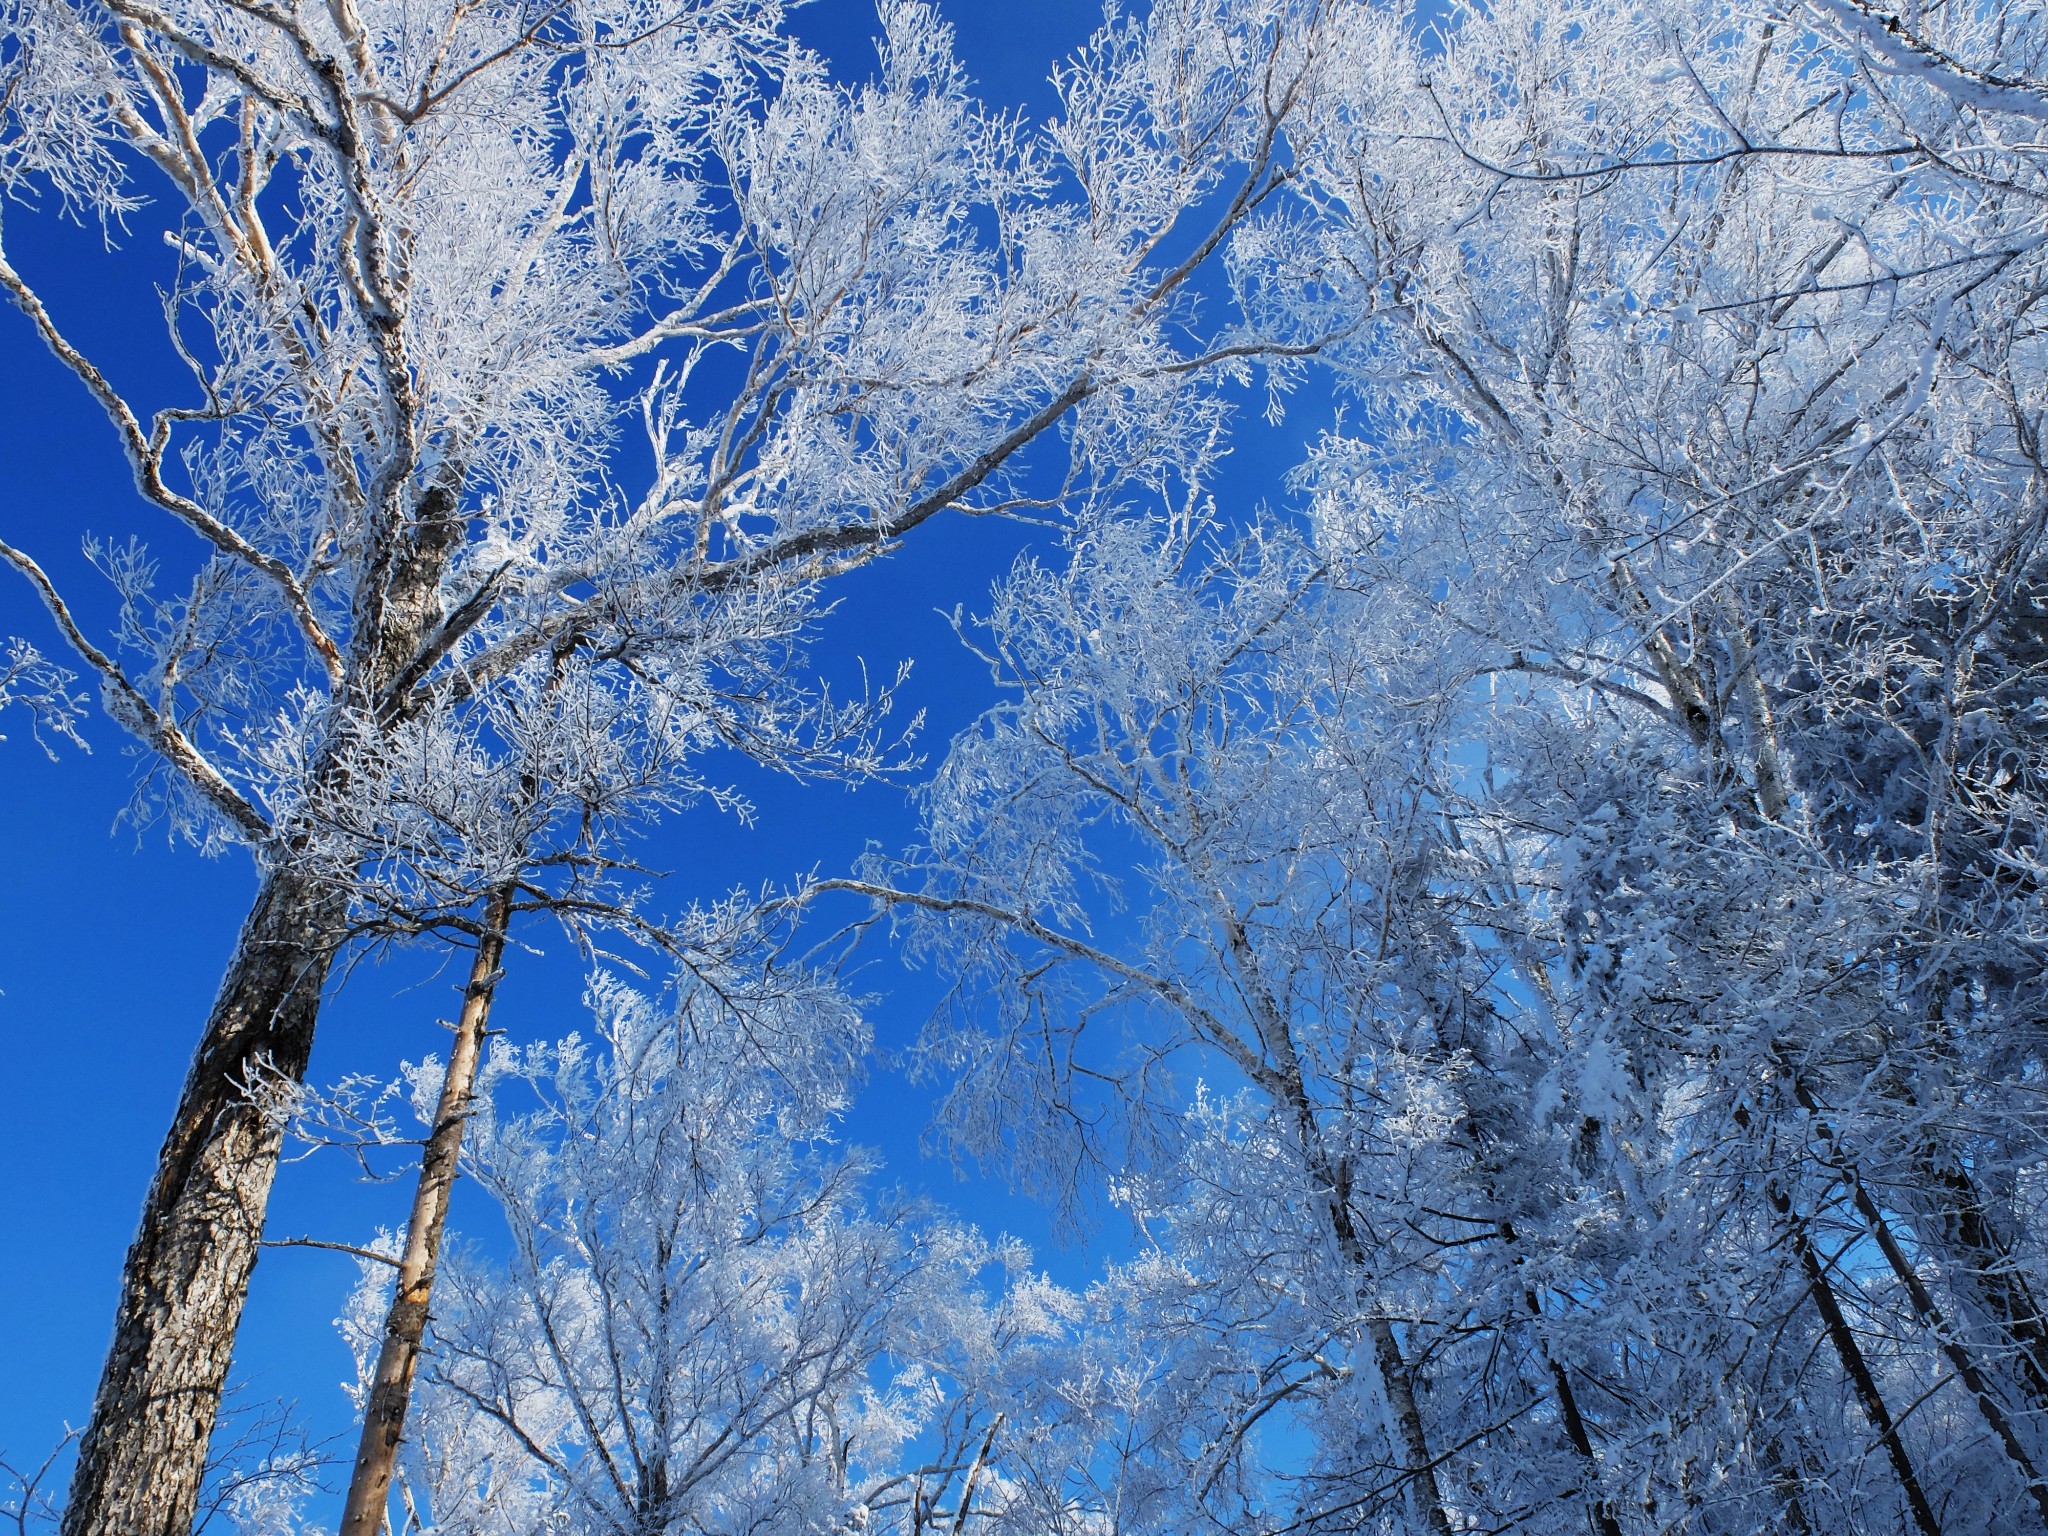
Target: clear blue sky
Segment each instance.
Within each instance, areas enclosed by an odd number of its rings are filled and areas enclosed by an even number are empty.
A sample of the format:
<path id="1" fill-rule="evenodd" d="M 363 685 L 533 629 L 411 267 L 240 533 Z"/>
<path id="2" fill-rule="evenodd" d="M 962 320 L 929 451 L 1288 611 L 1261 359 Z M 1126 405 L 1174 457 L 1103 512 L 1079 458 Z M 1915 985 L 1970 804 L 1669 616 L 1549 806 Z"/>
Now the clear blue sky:
<path id="1" fill-rule="evenodd" d="M 121 1260 L 195 1039 L 254 884 L 245 858 L 205 860 L 152 832 L 114 826 L 135 769 L 119 732 L 97 719 L 87 729 L 93 750 L 46 761 L 19 721 L 0 722 L 0 962 L 0 1453 L 34 1462 L 68 1422 L 83 1420 L 108 1333 Z M 0 311 L 0 534 L 38 554 L 76 595 L 96 586 L 77 553 L 82 535 L 140 536 L 172 553 L 181 535 L 139 505 L 104 419 L 11 310 Z M 923 529 L 904 556 L 851 580 L 822 644 L 886 676 L 901 657 L 916 657 L 910 704 L 930 712 L 923 747 L 932 754 L 988 700 L 981 675 L 934 609 L 976 605 L 1029 536 L 1018 528 L 956 519 Z M 913 829 L 902 787 L 801 787 L 734 766 L 759 808 L 752 828 L 706 808 L 673 818 L 648 841 L 648 863 L 669 871 L 664 907 L 807 869 L 842 870 L 869 838 L 900 846 Z M 182 377 L 161 342 L 152 233 L 109 256 L 96 233 L 9 209 L 8 249 L 79 342 L 142 400 L 177 390 Z M 355 1271 L 341 1256 L 290 1250 L 263 1259 L 244 1326 L 239 1373 L 258 1395 L 291 1397 L 316 1427 L 347 1428 L 339 1383 L 347 1361 L 330 1323 Z M 442 1049 L 434 1021 L 454 1008 L 454 972 L 417 953 L 358 968 L 324 1017 L 312 1076 L 325 1082 L 353 1069 L 388 1075 L 400 1058 Z M 1045 80 L 1054 61 L 1084 38 L 1100 13 L 1077 0 L 951 0 L 962 55 L 987 100 L 1047 115 L 1055 102 Z M 884 1073 L 864 1097 L 853 1136 L 883 1151 L 892 1178 L 925 1184 L 982 1224 L 1031 1236 L 1054 1267 L 1078 1275 L 1085 1258 L 1046 1251 L 1037 1213 L 986 1183 L 959 1184 L 917 1154 L 923 1097 Z M 359 1240 L 380 1223 L 402 1222 L 404 1188 L 360 1185 L 339 1161 L 286 1168 L 271 1213 L 271 1231 Z M 554 1037 L 580 1025 L 581 966 L 567 944 L 537 928 L 528 934 L 547 954 L 513 960 L 496 1019 L 518 1038 Z M 821 0 L 799 12 L 798 29 L 851 77 L 871 67 L 869 0 Z M 877 1016 L 884 1042 L 902 1043 L 920 1024 L 933 987 L 877 955 L 862 983 L 883 997 Z M 23 585 L 0 582 L 0 635 L 19 632 L 60 653 Z"/>

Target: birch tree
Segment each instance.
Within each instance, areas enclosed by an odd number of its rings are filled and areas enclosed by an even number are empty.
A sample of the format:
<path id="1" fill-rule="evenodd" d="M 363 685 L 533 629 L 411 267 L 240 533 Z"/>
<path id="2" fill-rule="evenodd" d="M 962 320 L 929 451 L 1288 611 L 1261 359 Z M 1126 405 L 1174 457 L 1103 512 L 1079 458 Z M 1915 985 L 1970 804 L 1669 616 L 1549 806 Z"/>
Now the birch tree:
<path id="1" fill-rule="evenodd" d="M 984 645 L 1016 695 L 956 746 L 932 791 L 929 853 L 911 865 L 840 883 L 910 915 L 912 945 L 958 981 L 924 1048 L 955 1143 L 1068 1196 L 1106 1178 L 1153 1254 L 1122 1277 L 1121 1323 L 1090 1348 L 1131 1362 L 1081 1421 L 1109 1427 L 1050 1484 L 1095 1508 L 1111 1478 L 1121 1529 L 1457 1529 L 1512 1520 L 1536 1529 L 1982 1528 L 2030 1490 L 2033 1428 L 1978 1370 L 1916 1268 L 1894 1277 L 1874 1233 L 1896 1233 L 1797 1086 L 1880 1069 L 1867 1023 L 1882 988 L 1840 956 L 1901 926 L 1896 904 L 1770 823 L 1742 823 L 1682 749 L 1561 689 L 1476 680 L 1465 635 L 1433 623 L 1451 550 L 1418 518 L 1376 559 L 1331 561 L 1277 533 L 1206 555 L 1161 526 L 1114 525 L 1079 548 L 1064 575 L 1028 567 L 999 593 Z"/>
<path id="2" fill-rule="evenodd" d="M 594 1035 L 521 1048 L 499 1041 L 479 1074 L 466 1167 L 510 1234 L 500 1253 L 461 1247 L 444 1275 L 416 1424 L 401 1461 L 402 1527 L 454 1531 L 613 1531 L 913 1529 L 917 1469 L 966 1467 L 980 1423 L 945 1416 L 951 1387 L 973 1356 L 993 1348 L 979 1276 L 1003 1257 L 969 1231 L 862 1194 L 868 1159 L 833 1143 L 866 1042 L 866 1025 L 833 985 L 798 968 L 718 964 L 705 955 L 668 998 L 652 998 L 602 977 L 592 985 Z M 372 1264 L 344 1322 L 369 1376 L 391 1272 Z M 442 1064 L 430 1060 L 411 1070 L 418 1112 L 430 1115 Z"/>
<path id="3" fill-rule="evenodd" d="M 1071 1189 L 1091 1165 L 1125 1181 L 1172 1166 L 1186 1072 L 1207 1064 L 1256 1108 L 1219 1109 L 1205 1167 L 1166 1206 L 1211 1205 L 1198 1281 L 1237 1299 L 1288 1297 L 1259 1392 L 1274 1404 L 1346 1383 L 1330 1486 L 1349 1488 L 1344 1515 L 1402 1510 L 1415 1528 L 1445 1530 L 1528 1503 L 1527 1477 L 1580 1519 L 1605 1516 L 1593 1462 L 1566 1369 L 1544 1370 L 1536 1283 L 1467 1272 L 1472 1241 L 1530 1221 L 1500 1170 L 1516 1157 L 1554 1157 L 1515 1123 L 1526 1113 L 1502 1081 L 1534 1080 L 1541 1065 L 1489 1012 L 1496 962 L 1449 936 L 1426 894 L 1442 850 L 1432 824 L 1453 693 L 1441 658 L 1402 638 L 1416 611 L 1390 602 L 1365 622 L 1312 549 L 1276 529 L 1207 554 L 1201 534 L 1124 522 L 1094 530 L 1063 577 L 1026 567 L 999 593 L 987 651 L 1017 696 L 956 745 L 933 790 L 929 875 L 846 882 L 921 918 L 920 944 L 960 976 L 961 1019 L 935 1027 L 928 1060 L 949 1088 L 942 1120 L 962 1142 Z M 1505 1380 L 1432 1425 L 1420 1361 L 1454 1351 L 1472 1326 L 1440 1311 L 1453 1282 L 1483 1294 L 1512 1347 Z M 1205 1496 L 1227 1490 L 1244 1431 L 1204 1420 Z M 1407 712 L 1377 712 L 1387 691 L 1420 702 Z M 1525 1467 L 1502 1444 L 1519 1426 Z M 1551 1428 L 1523 1424 L 1540 1401 Z"/>

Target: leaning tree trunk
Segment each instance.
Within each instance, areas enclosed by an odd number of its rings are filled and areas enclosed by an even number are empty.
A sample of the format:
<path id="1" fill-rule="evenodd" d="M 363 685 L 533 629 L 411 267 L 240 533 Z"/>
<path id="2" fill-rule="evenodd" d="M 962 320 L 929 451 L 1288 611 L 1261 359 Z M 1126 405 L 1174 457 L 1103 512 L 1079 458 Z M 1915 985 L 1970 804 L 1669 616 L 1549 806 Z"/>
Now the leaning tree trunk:
<path id="1" fill-rule="evenodd" d="M 1901 1434 L 1835 1293 L 1829 1274 L 1829 1266 L 1816 1249 L 1807 1223 L 1775 1176 L 1765 1176 L 1764 1193 L 1800 1266 L 1807 1296 L 1815 1306 L 1844 1375 L 1866 1419 L 1889 1458 L 1914 1527 L 1924 1536 L 1942 1536 L 1942 1529 L 1933 1512 Z M 1731 1118 L 1745 1135 L 1754 1131 L 1754 1121 L 1746 1105 L 1738 1103 Z"/>
<path id="2" fill-rule="evenodd" d="M 1413 1367 L 1406 1360 L 1390 1319 L 1376 1314 L 1366 1322 L 1391 1439 L 1401 1459 L 1411 1517 L 1430 1536 L 1452 1536 L 1453 1528 L 1436 1471 L 1442 1458 L 1432 1455 L 1413 1387 Z M 1354 1273 L 1362 1303 L 1376 1312 L 1377 1302 L 1366 1290 L 1371 1271 L 1364 1244 L 1351 1218 L 1348 1202 L 1348 1180 L 1327 1154 L 1300 1081 L 1298 1060 L 1294 1057 L 1290 1040 L 1285 1043 L 1289 1093 L 1297 1118 L 1312 1178 L 1328 1192 L 1322 1198 L 1339 1250 Z M 1274 1039 L 1285 1039 L 1276 1028 Z"/>
<path id="3" fill-rule="evenodd" d="M 1814 1304 L 1865 1417 L 1888 1454 L 1913 1523 L 1923 1536 L 1942 1536 L 1942 1529 L 1935 1516 L 1902 1437 L 1835 1294 L 1826 1269 L 1803 1222 L 1792 1210 L 1790 1199 L 1773 1183 L 1765 1190 L 1774 1208 L 1787 1223 L 1787 1233 L 1807 1284 L 1807 1294 Z"/>
<path id="4" fill-rule="evenodd" d="M 512 892 L 502 886 L 491 898 L 453 1040 L 433 1124 L 423 1155 L 406 1239 L 365 1412 L 361 1436 L 340 1528 L 341 1536 L 379 1536 L 387 1520 L 390 1489 L 422 1347 L 441 1244 L 493 996 L 500 976 Z"/>
<path id="5" fill-rule="evenodd" d="M 113 1337 L 62 1518 L 61 1536 L 189 1536 L 282 1143 L 282 1130 L 245 1091 L 250 1076 L 267 1072 L 301 1082 L 309 1064 L 324 982 L 348 917 L 347 891 L 294 865 L 288 849 L 266 873 L 206 1025 L 125 1265 Z M 395 711 L 385 692 L 416 663 L 442 614 L 438 586 L 462 527 L 456 493 L 438 482 L 401 518 L 384 557 L 370 562 L 355 607 L 365 625 L 350 654 L 345 695 L 387 720 Z M 312 770 L 312 782 L 334 792 L 347 778 L 345 742 L 337 738 Z"/>
<path id="6" fill-rule="evenodd" d="M 79 1454 L 61 1527 L 63 1536 L 187 1536 L 195 1516 L 209 1440 L 229 1371 L 235 1332 L 258 1253 L 263 1220 L 282 1140 L 282 1125 L 245 1091 L 252 1078 L 273 1071 L 297 1082 L 306 1070 L 342 903 L 329 890 L 287 867 L 267 874 L 245 924 L 189 1072 L 126 1263 L 113 1338 Z"/>
<path id="7" fill-rule="evenodd" d="M 1850 1194 L 1855 1207 L 1912 1304 L 1916 1315 L 1974 1400 L 1987 1427 L 1994 1433 L 2034 1504 L 2044 1530 L 2048 1530 L 2048 1485 L 2021 1439 L 2016 1425 L 1993 1389 L 1986 1369 L 1943 1311 L 1898 1238 L 1877 1199 L 1873 1197 L 1811 1088 L 1781 1055 L 1780 1062 L 1790 1080 L 1797 1101 L 1807 1114 L 1827 1161 Z"/>

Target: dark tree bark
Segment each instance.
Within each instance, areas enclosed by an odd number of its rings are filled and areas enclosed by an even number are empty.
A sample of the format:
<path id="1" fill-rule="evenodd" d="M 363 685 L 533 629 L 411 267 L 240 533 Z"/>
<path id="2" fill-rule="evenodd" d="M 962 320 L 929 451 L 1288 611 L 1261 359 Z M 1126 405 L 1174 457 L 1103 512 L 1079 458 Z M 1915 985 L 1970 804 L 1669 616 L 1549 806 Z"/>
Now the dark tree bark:
<path id="1" fill-rule="evenodd" d="M 1900 1433 L 1836 1296 L 1827 1273 L 1804 1222 L 1793 1211 L 1789 1197 L 1773 1184 L 1767 1192 L 1774 1209 L 1786 1221 L 1789 1238 L 1807 1284 L 1807 1289 L 1865 1417 L 1888 1454 L 1914 1525 L 1922 1536 L 1943 1536 Z"/>
<path id="2" fill-rule="evenodd" d="M 1542 1338 L 1543 1318 L 1539 1297 L 1532 1289 L 1525 1293 L 1525 1301 L 1538 1330 L 1545 1363 L 1551 1376 L 1562 1423 L 1569 1443 L 1587 1470 L 1592 1483 L 1586 1494 L 1587 1509 L 1600 1536 L 1623 1536 L 1612 1502 L 1605 1498 L 1598 1484 L 1600 1463 L 1567 1370 L 1550 1352 L 1547 1339 Z"/>
<path id="3" fill-rule="evenodd" d="M 2044 1529 L 2048 1529 L 2048 1480 L 2044 1480 L 2019 1436 L 2018 1429 L 1993 1390 L 1988 1373 L 1940 1307 L 1877 1202 L 1864 1183 L 1854 1160 L 1842 1145 L 1822 1107 L 1806 1082 L 1786 1065 L 1798 1104 L 1806 1111 L 1830 1163 L 1850 1193 L 1857 1210 L 1913 1306 L 1914 1311 L 1977 1404 L 1981 1416 L 1997 1438 L 2033 1502 Z"/>
<path id="4" fill-rule="evenodd" d="M 245 1091 L 252 1075 L 270 1072 L 297 1083 L 308 1070 L 324 982 L 349 920 L 348 890 L 304 867 L 288 834 L 269 851 L 268 868 L 207 1022 L 125 1264 L 113 1337 L 61 1521 L 61 1536 L 189 1536 L 282 1144 L 282 1130 Z M 364 576 L 356 607 L 364 626 L 348 657 L 345 691 L 371 719 L 394 717 L 384 691 L 416 659 L 441 616 L 438 584 L 461 527 L 452 492 L 438 484 L 424 492 L 389 540 L 387 556 Z M 319 795 L 346 793 L 348 741 L 337 735 L 310 775 Z"/>
<path id="5" fill-rule="evenodd" d="M 126 1263 L 113 1337 L 75 1470 L 61 1528 L 64 1536 L 186 1536 L 194 1518 L 204 1471 L 204 1455 L 228 1375 L 237 1325 L 253 1271 L 283 1130 L 245 1090 L 252 1075 L 275 1071 L 297 1082 L 307 1069 L 321 994 L 344 913 L 341 900 L 287 867 L 270 872 L 259 889 L 190 1069 Z"/>
<path id="6" fill-rule="evenodd" d="M 1784 1530 L 1791 1536 L 1809 1536 L 1815 1526 L 1805 1510 L 1800 1475 L 1786 1459 L 1778 1437 L 1775 1433 L 1765 1435 L 1761 1443 L 1760 1461 L 1781 1501 Z"/>

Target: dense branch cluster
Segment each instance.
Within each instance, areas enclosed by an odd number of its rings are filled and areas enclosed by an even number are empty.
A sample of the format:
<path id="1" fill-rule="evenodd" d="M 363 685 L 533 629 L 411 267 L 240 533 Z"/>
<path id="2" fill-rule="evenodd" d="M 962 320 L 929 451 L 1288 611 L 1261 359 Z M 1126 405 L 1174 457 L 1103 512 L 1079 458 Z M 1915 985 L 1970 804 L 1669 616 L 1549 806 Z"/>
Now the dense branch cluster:
<path id="1" fill-rule="evenodd" d="M 1330 51 L 1292 160 L 1303 203 L 1240 234 L 1231 273 L 1269 335 L 1317 335 L 1358 417 L 1316 444 L 1294 479 L 1305 527 L 1084 523 L 1062 569 L 1027 564 L 998 595 L 983 645 L 1014 697 L 957 744 L 931 789 L 928 848 L 860 881 L 960 983 L 924 1048 L 951 1135 L 1071 1196 L 1108 1184 L 1150 1250 L 1104 1292 L 1145 1342 L 1143 1386 L 1064 1450 L 1068 1518 L 1128 1530 L 2037 1530 L 2048 1519 L 2041 1228 L 2041 662 L 2044 357 L 2039 17 L 1994 5 L 1889 16 L 1848 4 L 1780 14 L 1542 5 L 1468 11 L 1418 43 L 1399 17 L 1356 17 Z"/>

